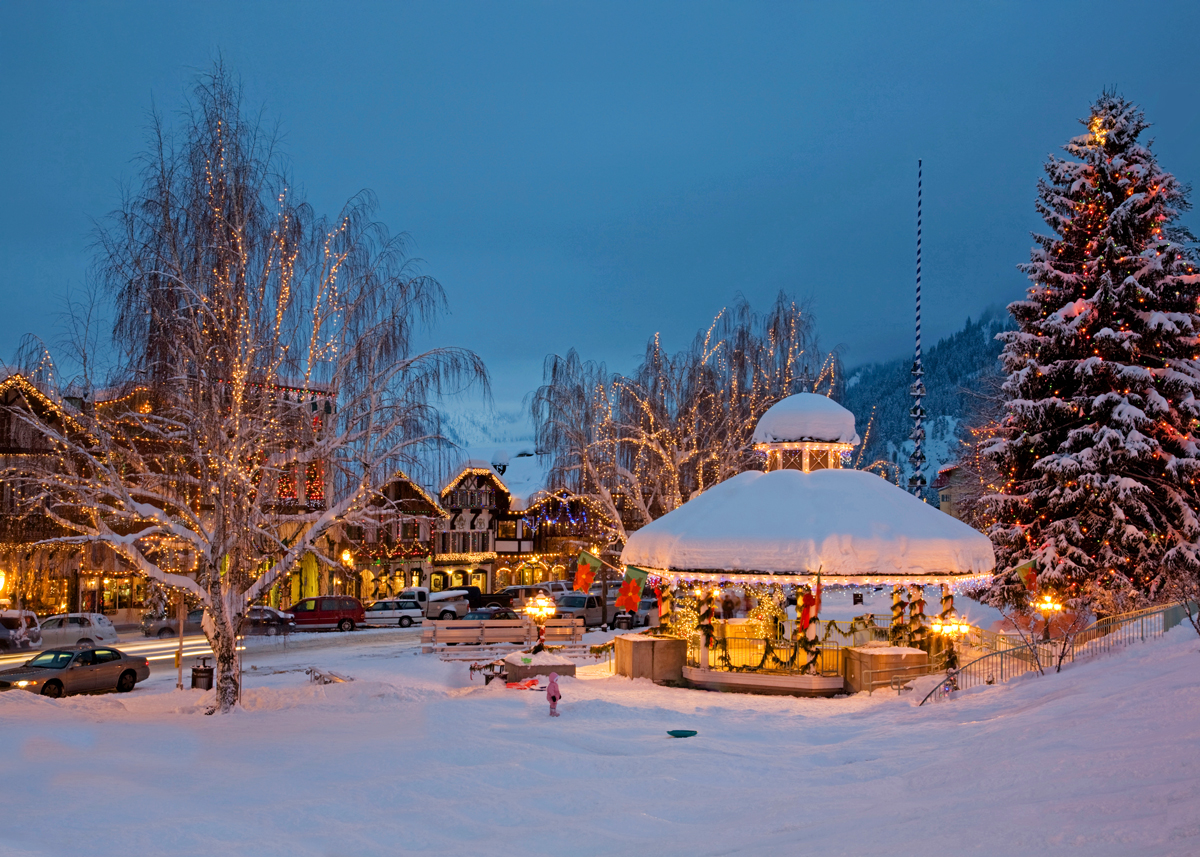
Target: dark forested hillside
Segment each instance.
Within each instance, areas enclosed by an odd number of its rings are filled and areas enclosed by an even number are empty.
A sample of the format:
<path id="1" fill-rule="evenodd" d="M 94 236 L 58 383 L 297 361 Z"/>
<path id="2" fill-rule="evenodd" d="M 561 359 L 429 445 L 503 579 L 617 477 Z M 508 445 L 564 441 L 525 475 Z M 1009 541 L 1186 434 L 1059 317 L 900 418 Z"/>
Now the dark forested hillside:
<path id="1" fill-rule="evenodd" d="M 937 470 L 958 455 L 959 432 L 964 430 L 963 417 L 976 407 L 978 393 L 1000 372 L 999 355 L 1002 346 L 995 338 L 996 333 L 1011 326 L 1011 319 L 1003 308 L 991 308 L 976 320 L 969 319 L 961 330 L 942 340 L 923 354 L 927 392 L 924 404 L 927 413 L 926 478 L 931 485 Z M 906 485 L 909 473 L 907 459 L 913 447 L 907 436 L 912 426 L 909 410 L 913 403 L 907 391 L 911 382 L 912 358 L 907 356 L 890 361 L 862 366 L 849 370 L 843 404 L 854 413 L 860 435 L 866 435 L 869 422 L 871 426 L 859 467 L 880 459 L 892 461 L 899 467 L 901 485 Z"/>

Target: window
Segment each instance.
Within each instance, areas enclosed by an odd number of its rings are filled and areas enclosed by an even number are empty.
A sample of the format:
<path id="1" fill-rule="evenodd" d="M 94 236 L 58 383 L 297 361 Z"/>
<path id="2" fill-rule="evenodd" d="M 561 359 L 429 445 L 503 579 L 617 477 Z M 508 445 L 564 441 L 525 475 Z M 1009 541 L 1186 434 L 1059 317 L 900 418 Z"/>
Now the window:
<path id="1" fill-rule="evenodd" d="M 324 598 L 320 600 L 320 611 L 324 612 L 331 611 L 336 611 L 338 608 L 338 599 L 332 598 Z"/>
<path id="2" fill-rule="evenodd" d="M 95 664 L 95 651 L 85 651 L 77 654 L 74 661 L 74 665 L 79 666 L 91 666 Z"/>
<path id="3" fill-rule="evenodd" d="M 315 599 L 307 599 L 298 603 L 291 608 L 291 612 L 310 612 L 315 610 Z"/>
<path id="4" fill-rule="evenodd" d="M 482 532 L 480 535 L 480 546 L 479 550 L 483 552 L 489 552 L 489 537 L 491 535 L 487 532 Z"/>
<path id="5" fill-rule="evenodd" d="M 497 539 L 517 539 L 516 528 L 516 521 L 499 521 L 497 525 Z"/>
<path id="6" fill-rule="evenodd" d="M 419 533 L 418 524 L 414 522 L 406 522 L 401 524 L 401 538 L 407 540 L 414 540 L 419 538 Z"/>
<path id="7" fill-rule="evenodd" d="M 81 617 L 68 617 L 67 622 L 69 626 L 74 626 L 81 627 L 85 625 L 85 620 Z"/>
<path id="8" fill-rule="evenodd" d="M 63 620 L 60 618 L 56 619 L 50 619 L 43 623 L 41 627 L 44 629 L 49 629 L 51 630 L 61 628 Z"/>
<path id="9" fill-rule="evenodd" d="M 822 469 L 828 469 L 833 466 L 830 459 L 831 455 L 830 451 L 826 450 L 809 450 L 809 470 L 814 471 Z"/>
<path id="10" fill-rule="evenodd" d="M 100 649 L 95 651 L 95 663 L 103 663 L 115 661 L 121 659 L 121 655 L 115 651 L 108 649 Z"/>
<path id="11" fill-rule="evenodd" d="M 340 608 L 343 610 L 352 610 L 356 609 L 356 604 L 354 598 L 340 598 Z"/>
<path id="12" fill-rule="evenodd" d="M 395 609 L 404 610 L 420 610 L 419 605 L 414 601 L 400 601 Z"/>

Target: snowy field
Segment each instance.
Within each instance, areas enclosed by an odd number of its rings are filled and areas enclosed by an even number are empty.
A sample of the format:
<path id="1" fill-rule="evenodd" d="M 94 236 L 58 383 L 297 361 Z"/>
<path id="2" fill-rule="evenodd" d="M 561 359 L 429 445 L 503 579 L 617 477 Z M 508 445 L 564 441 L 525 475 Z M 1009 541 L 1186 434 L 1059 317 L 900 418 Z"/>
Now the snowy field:
<path id="1" fill-rule="evenodd" d="M 1195 855 L 1200 849 L 1200 640 L 1182 626 L 1164 638 L 1047 678 L 1027 678 L 923 709 L 889 691 L 832 700 L 800 700 L 671 689 L 600 674 L 562 681 L 562 718 L 549 719 L 543 694 L 469 682 L 466 665 L 445 663 L 384 637 L 361 645 L 249 654 L 245 709 L 227 717 L 203 717 L 204 693 L 173 690 L 174 672 L 159 672 L 130 694 L 50 700 L 19 692 L 0 693 L 0 756 L 4 766 L 2 855 L 385 855 L 404 853 L 471 855 L 1059 855 Z M 351 684 L 308 685 L 303 668 L 314 665 L 355 677 Z M 666 730 L 698 729 L 694 739 L 669 739 Z"/>

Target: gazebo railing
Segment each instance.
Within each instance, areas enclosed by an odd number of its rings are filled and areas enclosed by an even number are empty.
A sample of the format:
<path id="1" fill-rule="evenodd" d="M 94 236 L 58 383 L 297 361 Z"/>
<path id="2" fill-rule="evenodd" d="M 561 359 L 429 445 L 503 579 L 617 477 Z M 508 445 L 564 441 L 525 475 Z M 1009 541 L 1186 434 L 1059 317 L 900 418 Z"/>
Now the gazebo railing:
<path id="1" fill-rule="evenodd" d="M 688 666 L 705 668 L 716 671 L 795 675 L 803 674 L 808 663 L 808 653 L 789 639 L 767 639 L 742 637 L 718 638 L 707 650 L 707 658 L 702 650 L 701 635 L 697 633 L 689 639 L 686 660 Z M 826 676 L 842 675 L 844 647 L 836 643 L 828 642 L 821 645 L 817 659 L 808 673 Z"/>

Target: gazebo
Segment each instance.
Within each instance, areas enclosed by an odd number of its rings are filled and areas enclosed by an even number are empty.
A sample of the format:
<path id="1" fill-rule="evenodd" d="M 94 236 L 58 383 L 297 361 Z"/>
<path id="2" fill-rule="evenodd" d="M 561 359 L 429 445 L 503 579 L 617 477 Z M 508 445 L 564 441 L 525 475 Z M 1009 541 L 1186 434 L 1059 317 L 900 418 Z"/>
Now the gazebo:
<path id="1" fill-rule="evenodd" d="M 803 393 L 782 400 L 762 415 L 754 434 L 755 448 L 766 454 L 767 471 L 746 471 L 709 489 L 631 535 L 621 556 L 622 563 L 642 567 L 672 587 L 749 587 L 776 584 L 797 587 L 815 584 L 818 572 L 824 585 L 863 586 L 961 586 L 985 582 L 994 566 L 992 543 L 981 533 L 874 474 L 843 467 L 844 459 L 858 441 L 852 413 L 826 397 Z"/>

